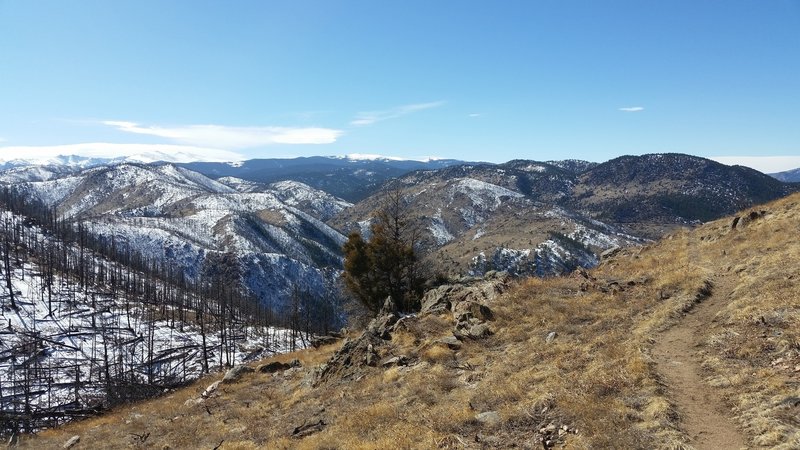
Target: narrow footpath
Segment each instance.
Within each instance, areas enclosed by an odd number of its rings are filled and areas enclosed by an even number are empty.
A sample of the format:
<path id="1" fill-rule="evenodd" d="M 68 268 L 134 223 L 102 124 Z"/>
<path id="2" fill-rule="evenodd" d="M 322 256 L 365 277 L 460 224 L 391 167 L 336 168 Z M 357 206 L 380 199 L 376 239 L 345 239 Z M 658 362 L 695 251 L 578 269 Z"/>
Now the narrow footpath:
<path id="1" fill-rule="evenodd" d="M 734 424 L 729 407 L 727 409 L 714 389 L 704 382 L 699 351 L 703 338 L 709 330 L 717 327 L 715 316 L 725 303 L 730 290 L 729 281 L 723 277 L 719 277 L 714 280 L 715 285 L 712 294 L 686 314 L 679 323 L 661 334 L 653 350 L 653 355 L 659 372 L 665 379 L 670 397 L 675 403 L 681 418 L 681 426 L 691 439 L 690 444 L 698 450 L 723 450 L 748 448 L 747 440 L 742 433 Z"/>

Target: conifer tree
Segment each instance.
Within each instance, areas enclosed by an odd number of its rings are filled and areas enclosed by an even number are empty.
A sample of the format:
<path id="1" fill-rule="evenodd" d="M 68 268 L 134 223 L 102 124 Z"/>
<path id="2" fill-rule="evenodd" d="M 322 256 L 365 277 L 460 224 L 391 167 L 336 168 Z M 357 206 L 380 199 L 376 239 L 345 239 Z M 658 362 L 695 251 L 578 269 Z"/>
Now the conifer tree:
<path id="1" fill-rule="evenodd" d="M 370 228 L 371 234 L 367 242 L 358 232 L 351 233 L 343 249 L 345 256 L 345 265 L 344 280 L 349 290 L 372 312 L 379 311 L 386 298 L 391 296 L 395 304 L 402 310 L 409 311 L 418 309 L 425 279 L 421 272 L 414 246 L 418 239 L 418 234 L 407 213 L 405 202 L 399 187 L 387 191 L 383 204 Z"/>

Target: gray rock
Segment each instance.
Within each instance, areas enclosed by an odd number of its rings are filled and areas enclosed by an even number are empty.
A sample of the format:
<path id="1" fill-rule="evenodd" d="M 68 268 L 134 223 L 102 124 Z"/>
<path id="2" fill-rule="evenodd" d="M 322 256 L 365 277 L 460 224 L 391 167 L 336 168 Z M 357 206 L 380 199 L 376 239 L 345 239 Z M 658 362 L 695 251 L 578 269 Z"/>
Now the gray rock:
<path id="1" fill-rule="evenodd" d="M 80 436 L 78 435 L 74 435 L 68 440 L 66 442 L 62 447 L 64 449 L 69 449 L 71 448 L 80 442 Z"/>
<path id="2" fill-rule="evenodd" d="M 475 419 L 482 424 L 491 426 L 496 425 L 501 422 L 501 418 L 498 412 L 494 411 L 489 411 L 487 412 L 483 412 L 476 415 Z"/>
<path id="3" fill-rule="evenodd" d="M 442 312 L 450 309 L 451 305 L 450 303 L 449 294 L 455 289 L 454 286 L 449 285 L 445 285 L 427 291 L 424 295 L 421 301 L 421 313 L 427 313 Z"/>
<path id="4" fill-rule="evenodd" d="M 601 253 L 600 258 L 602 260 L 610 258 L 615 256 L 620 253 L 622 249 L 617 246 L 609 248 Z"/>
<path id="5" fill-rule="evenodd" d="M 201 395 L 203 398 L 207 398 L 214 394 L 218 388 L 221 382 L 222 381 L 216 381 L 210 385 L 205 389 Z"/>
<path id="6" fill-rule="evenodd" d="M 366 365 L 371 366 L 376 366 L 378 362 L 378 357 L 376 353 L 372 344 L 368 344 L 367 351 L 366 355 L 365 360 Z"/>
<path id="7" fill-rule="evenodd" d="M 396 356 L 384 359 L 380 364 L 382 367 L 399 366 L 406 366 L 408 363 L 408 358 L 402 355 L 400 356 Z"/>
<path id="8" fill-rule="evenodd" d="M 456 337 L 451 335 L 452 336 L 447 336 L 439 339 L 435 342 L 441 343 L 449 347 L 450 349 L 455 350 L 459 349 L 462 345 L 460 340 Z"/>
<path id="9" fill-rule="evenodd" d="M 494 318 L 492 311 L 489 307 L 480 303 L 473 301 L 462 301 L 453 306 L 453 315 L 459 318 L 468 315 L 482 321 L 493 320 Z"/>
<path id="10" fill-rule="evenodd" d="M 387 340 L 391 339 L 391 332 L 400 317 L 393 313 L 387 313 L 379 316 L 371 321 L 368 327 L 368 331 L 381 338 L 382 339 Z"/>
<path id="11" fill-rule="evenodd" d="M 558 335 L 555 331 L 551 331 L 546 337 L 545 339 L 546 343 L 550 343 L 553 342 Z"/>
<path id="12" fill-rule="evenodd" d="M 229 370 L 222 379 L 222 383 L 225 384 L 235 383 L 239 381 L 244 374 L 251 373 L 256 370 L 248 366 L 240 365 L 241 366 L 236 366 Z"/>
<path id="13" fill-rule="evenodd" d="M 478 339 L 486 337 L 493 334 L 488 324 L 484 323 L 480 323 L 471 327 L 468 332 L 468 336 L 474 339 Z"/>
<path id="14" fill-rule="evenodd" d="M 768 212 L 764 210 L 758 211 L 750 211 L 747 215 L 740 217 L 736 217 L 733 221 L 731 227 L 732 229 L 743 228 L 747 226 L 748 224 L 766 216 Z"/>

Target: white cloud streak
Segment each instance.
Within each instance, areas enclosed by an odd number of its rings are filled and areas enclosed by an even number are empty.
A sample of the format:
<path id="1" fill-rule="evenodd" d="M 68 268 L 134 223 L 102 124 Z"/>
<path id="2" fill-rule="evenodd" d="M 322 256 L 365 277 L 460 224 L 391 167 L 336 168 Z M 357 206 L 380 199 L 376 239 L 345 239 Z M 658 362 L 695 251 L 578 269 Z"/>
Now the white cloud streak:
<path id="1" fill-rule="evenodd" d="M 353 126 L 367 126 L 375 123 L 408 115 L 416 112 L 439 107 L 446 103 L 443 101 L 437 101 L 433 102 L 404 105 L 389 109 L 380 111 L 359 112 L 356 116 L 349 124 Z"/>
<path id="2" fill-rule="evenodd" d="M 74 155 L 92 158 L 127 158 L 144 162 L 159 161 L 163 160 L 175 162 L 208 161 L 224 162 L 245 160 L 244 156 L 238 153 L 226 150 L 179 145 L 161 144 L 130 144 L 108 143 L 84 143 L 76 144 L 45 146 L 12 146 L 0 147 L 0 163 L 19 159 L 30 160 L 45 160 L 62 156 L 70 156 Z"/>
<path id="3" fill-rule="evenodd" d="M 765 173 L 775 173 L 800 168 L 800 156 L 796 155 L 788 155 L 784 156 L 713 156 L 708 158 L 726 165 L 740 165 L 752 168 Z"/>
<path id="4" fill-rule="evenodd" d="M 195 146 L 216 148 L 241 149 L 280 144 L 327 144 L 334 143 L 344 132 L 336 129 L 317 127 L 280 127 L 274 126 L 252 127 L 239 127 L 215 125 L 189 125 L 168 127 L 156 126 L 144 126 L 134 122 L 122 121 L 103 121 L 102 124 L 113 127 L 123 132 L 161 137 L 177 143 Z"/>
<path id="5" fill-rule="evenodd" d="M 644 110 L 646 108 L 639 106 L 634 106 L 632 107 L 622 107 L 618 109 L 619 111 L 626 112 L 640 112 Z"/>

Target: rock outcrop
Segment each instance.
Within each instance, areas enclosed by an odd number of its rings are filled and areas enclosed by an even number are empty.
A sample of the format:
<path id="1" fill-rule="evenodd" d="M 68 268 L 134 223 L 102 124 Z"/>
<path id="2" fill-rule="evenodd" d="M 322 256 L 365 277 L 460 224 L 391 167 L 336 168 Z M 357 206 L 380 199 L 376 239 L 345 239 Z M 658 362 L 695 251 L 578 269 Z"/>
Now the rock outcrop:
<path id="1" fill-rule="evenodd" d="M 325 364 L 318 368 L 315 385 L 336 381 L 344 381 L 356 379 L 363 374 L 367 367 L 384 367 L 413 365 L 414 361 L 403 355 L 396 355 L 387 350 L 393 332 L 429 314 L 448 314 L 454 322 L 453 334 L 439 339 L 436 341 L 454 350 L 460 348 L 462 339 L 480 339 L 490 336 L 493 332 L 488 322 L 494 320 L 494 314 L 487 304 L 509 288 L 512 277 L 502 272 L 489 272 L 485 278 L 470 278 L 458 283 L 440 286 L 428 291 L 422 299 L 422 308 L 419 314 L 402 315 L 397 312 L 393 301 L 388 297 L 380 312 L 368 325 L 363 333 L 354 340 L 346 340 L 339 351 Z"/>
<path id="2" fill-rule="evenodd" d="M 480 339 L 494 334 L 488 322 L 494 320 L 494 315 L 487 304 L 500 294 L 508 290 L 511 280 L 510 276 L 503 272 L 489 272 L 484 278 L 470 279 L 458 284 L 451 284 L 440 286 L 427 292 L 423 298 L 421 314 L 440 313 L 450 312 L 455 322 L 453 333 L 456 339 Z M 445 344 L 452 348 L 452 343 Z"/>
<path id="3" fill-rule="evenodd" d="M 335 379 L 341 381 L 350 380 L 356 378 L 362 373 L 365 366 L 377 366 L 380 361 L 380 356 L 377 349 L 381 347 L 384 342 L 391 339 L 391 334 L 401 317 L 395 312 L 396 308 L 391 298 L 387 298 L 383 307 L 377 316 L 368 325 L 365 331 L 355 340 L 346 339 L 342 346 L 327 363 L 319 368 L 317 378 L 314 384 L 318 385 Z"/>

